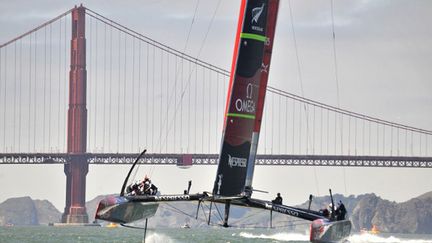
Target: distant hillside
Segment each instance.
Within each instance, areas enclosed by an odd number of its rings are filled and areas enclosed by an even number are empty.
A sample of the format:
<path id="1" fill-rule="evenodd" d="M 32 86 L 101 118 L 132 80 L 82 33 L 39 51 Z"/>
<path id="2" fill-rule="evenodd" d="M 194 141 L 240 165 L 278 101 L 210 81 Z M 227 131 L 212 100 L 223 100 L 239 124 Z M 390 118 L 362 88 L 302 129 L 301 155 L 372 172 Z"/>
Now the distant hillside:
<path id="1" fill-rule="evenodd" d="M 428 234 L 432 234 L 432 194 L 431 192 L 402 203 L 391 202 L 387 200 L 384 200 L 374 194 L 369 194 L 361 198 L 354 209 L 353 209 L 351 218 L 357 230 L 364 228 L 370 229 L 375 224 L 381 231 L 386 232 L 405 233 Z"/>
<path id="2" fill-rule="evenodd" d="M 50 222 L 59 222 L 60 220 L 61 214 L 49 201 L 45 200 L 33 200 L 29 197 L 22 197 L 18 198 L 11 198 L 7 200 L 0 204 L 0 225 L 12 224 L 15 225 L 46 225 Z"/>

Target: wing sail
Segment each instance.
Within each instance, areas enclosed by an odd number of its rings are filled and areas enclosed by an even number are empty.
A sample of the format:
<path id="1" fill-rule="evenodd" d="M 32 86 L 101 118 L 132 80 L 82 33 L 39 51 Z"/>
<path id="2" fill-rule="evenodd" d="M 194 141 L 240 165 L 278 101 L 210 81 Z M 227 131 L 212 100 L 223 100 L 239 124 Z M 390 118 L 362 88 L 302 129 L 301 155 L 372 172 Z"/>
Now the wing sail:
<path id="1" fill-rule="evenodd" d="M 227 104 L 225 114 L 225 119 L 221 150 L 218 168 L 213 190 L 213 194 L 224 197 L 237 196 L 250 196 L 252 191 L 252 180 L 259 136 L 271 56 L 278 8 L 279 0 L 252 0 L 248 1 L 242 0 L 233 60 Z"/>

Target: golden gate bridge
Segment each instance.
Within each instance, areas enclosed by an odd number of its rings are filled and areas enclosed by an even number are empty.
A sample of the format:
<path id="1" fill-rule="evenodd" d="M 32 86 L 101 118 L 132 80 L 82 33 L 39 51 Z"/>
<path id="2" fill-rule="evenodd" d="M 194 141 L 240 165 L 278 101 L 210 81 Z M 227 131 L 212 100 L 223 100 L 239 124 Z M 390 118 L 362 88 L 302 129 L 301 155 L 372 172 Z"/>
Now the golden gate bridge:
<path id="1" fill-rule="evenodd" d="M 65 212 L 62 221 L 71 223 L 89 221 L 85 209 L 85 182 L 89 164 L 128 164 L 133 162 L 138 152 L 145 147 L 151 152 L 139 161 L 143 164 L 193 165 L 216 165 L 229 72 L 143 35 L 80 5 L 0 46 L 0 109 L 4 115 L 0 120 L 0 164 L 64 164 L 67 181 Z M 432 168 L 432 131 L 392 122 L 353 112 L 302 97 L 274 87 L 268 87 L 268 92 L 261 138 L 257 160 L 259 165 Z"/>

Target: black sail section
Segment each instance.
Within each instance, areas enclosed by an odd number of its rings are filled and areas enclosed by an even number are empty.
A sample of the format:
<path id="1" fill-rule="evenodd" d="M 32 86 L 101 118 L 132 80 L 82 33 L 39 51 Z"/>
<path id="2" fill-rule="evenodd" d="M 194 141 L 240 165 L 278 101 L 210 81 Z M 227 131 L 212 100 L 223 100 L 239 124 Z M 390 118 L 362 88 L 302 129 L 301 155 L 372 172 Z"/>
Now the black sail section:
<path id="1" fill-rule="evenodd" d="M 228 94 L 227 105 L 221 151 L 219 158 L 219 163 L 213 191 L 216 196 L 226 197 L 239 196 L 245 196 L 245 185 L 247 170 L 250 166 L 250 164 L 255 162 L 255 155 L 250 156 L 251 152 L 256 153 L 256 146 L 252 146 L 252 141 L 253 133 L 260 133 L 256 128 L 256 119 L 261 120 L 261 117 L 257 118 L 257 107 L 262 107 L 264 100 L 259 99 L 260 89 L 263 89 L 261 82 L 264 62 L 265 48 L 269 40 L 266 35 L 269 2 L 275 5 L 277 10 L 278 0 L 251 0 L 249 1 L 242 1 L 242 4 L 238 27 L 235 51 L 233 65 L 230 81 L 230 93 Z M 274 23 L 270 26 L 272 29 L 271 33 L 274 33 L 275 18 Z M 256 138 L 254 144 L 259 136 L 255 135 Z M 260 117 L 263 112 L 259 112 Z M 268 72 L 268 68 L 264 69 Z"/>

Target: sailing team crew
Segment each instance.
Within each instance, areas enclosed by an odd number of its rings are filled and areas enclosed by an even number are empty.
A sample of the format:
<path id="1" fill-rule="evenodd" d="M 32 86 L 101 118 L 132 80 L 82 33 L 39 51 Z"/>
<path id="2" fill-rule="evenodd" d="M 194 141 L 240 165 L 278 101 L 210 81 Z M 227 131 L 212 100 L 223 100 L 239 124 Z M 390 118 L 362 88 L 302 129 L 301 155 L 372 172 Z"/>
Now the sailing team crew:
<path id="1" fill-rule="evenodd" d="M 323 216 L 328 218 L 331 219 L 336 219 L 337 221 L 341 220 L 345 220 L 346 215 L 347 211 L 344 204 L 343 204 L 341 200 L 340 200 L 337 207 L 333 213 L 333 205 L 331 202 L 328 206 L 328 208 L 323 208 L 325 209 L 320 210 L 320 212 Z"/>
<path id="2" fill-rule="evenodd" d="M 273 205 L 274 204 L 282 205 L 282 200 L 283 200 L 280 194 L 281 193 L 277 193 L 277 197 L 273 200 L 272 201 Z"/>
<path id="3" fill-rule="evenodd" d="M 151 181 L 146 175 L 143 181 L 140 181 L 133 183 L 127 187 L 126 191 L 129 196 L 142 195 L 156 195 L 158 191 L 158 189 Z"/>

